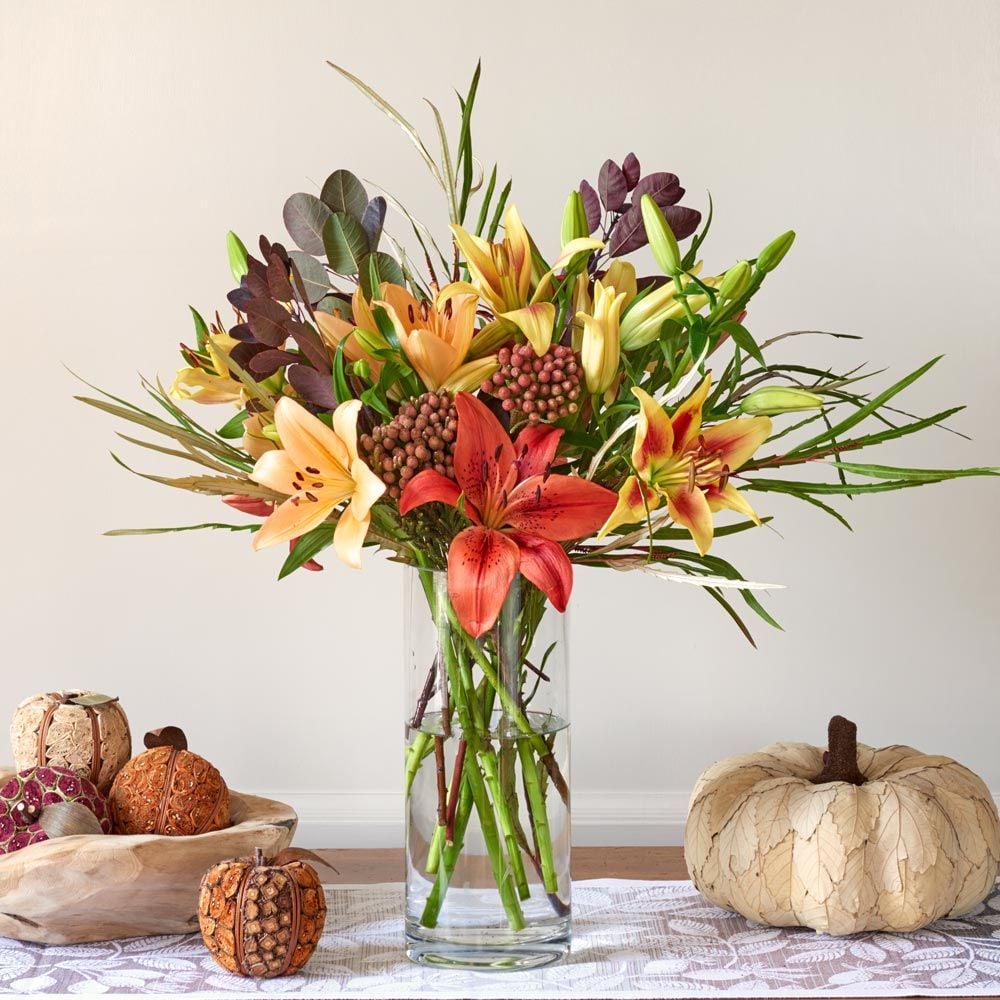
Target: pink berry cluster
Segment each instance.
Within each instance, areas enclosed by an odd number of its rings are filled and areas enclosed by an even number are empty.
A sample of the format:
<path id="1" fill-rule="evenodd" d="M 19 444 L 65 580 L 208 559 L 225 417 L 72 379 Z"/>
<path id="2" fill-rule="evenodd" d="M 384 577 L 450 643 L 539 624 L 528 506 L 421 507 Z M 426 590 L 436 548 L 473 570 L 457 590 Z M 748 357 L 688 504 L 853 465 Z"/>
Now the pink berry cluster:
<path id="1" fill-rule="evenodd" d="M 581 367 L 578 359 L 570 347 L 556 344 L 543 355 L 537 356 L 529 343 L 502 348 L 498 353 L 499 371 L 482 383 L 481 391 L 501 400 L 504 411 L 524 413 L 530 422 L 550 422 L 576 412 L 581 391 Z"/>

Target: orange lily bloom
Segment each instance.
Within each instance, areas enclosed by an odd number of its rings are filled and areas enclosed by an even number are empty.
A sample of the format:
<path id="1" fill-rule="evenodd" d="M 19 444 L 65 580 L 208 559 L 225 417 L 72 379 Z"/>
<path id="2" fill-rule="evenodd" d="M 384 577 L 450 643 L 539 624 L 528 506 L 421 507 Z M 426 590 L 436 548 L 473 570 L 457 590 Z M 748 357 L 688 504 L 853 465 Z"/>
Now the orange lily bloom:
<path id="1" fill-rule="evenodd" d="M 714 533 L 712 512 L 725 508 L 740 512 L 759 525 L 759 518 L 745 498 L 728 480 L 729 475 L 741 467 L 770 435 L 772 426 L 769 417 L 735 418 L 702 430 L 702 408 L 710 390 L 711 379 L 709 375 L 671 417 L 642 389 L 635 387 L 631 390 L 641 404 L 632 452 L 635 474 L 628 477 L 620 489 L 617 506 L 599 533 L 600 538 L 622 525 L 642 523 L 665 499 L 671 519 L 689 530 L 701 554 L 708 552 Z"/>
<path id="2" fill-rule="evenodd" d="M 352 294 L 352 323 L 339 316 L 317 310 L 315 314 L 316 324 L 325 343 L 332 351 L 336 351 L 341 341 L 348 337 L 344 350 L 344 356 L 348 362 L 367 360 L 376 378 L 381 368 L 381 361 L 368 355 L 355 338 L 350 336 L 357 327 L 376 334 L 379 330 L 370 306 L 359 287 Z"/>
<path id="3" fill-rule="evenodd" d="M 399 502 L 402 515 L 426 503 L 437 501 L 461 508 L 473 523 L 453 538 L 448 557 L 449 598 L 463 628 L 476 638 L 494 625 L 517 571 L 544 592 L 559 612 L 566 609 L 572 587 L 572 565 L 562 543 L 587 537 L 605 520 L 615 504 L 615 493 L 585 479 L 550 472 L 563 430 L 537 425 L 527 425 L 513 442 L 491 411 L 473 396 L 463 393 L 457 395 L 458 427 L 454 460 L 455 481 L 431 469 L 421 472 L 406 484 Z"/>
<path id="4" fill-rule="evenodd" d="M 289 397 L 282 397 L 275 406 L 274 417 L 282 448 L 267 452 L 258 459 L 250 475 L 251 479 L 289 497 L 270 514 L 254 538 L 253 547 L 258 549 L 297 538 L 324 522 L 343 500 L 350 503 L 340 512 L 334 535 L 334 547 L 339 559 L 355 568 L 360 568 L 361 551 L 370 522 L 370 509 L 385 491 L 385 485 L 360 458 L 357 451 L 357 420 L 361 402 L 353 400 L 340 404 L 334 412 L 332 429 Z"/>
<path id="5" fill-rule="evenodd" d="M 478 298 L 473 289 L 466 285 L 455 283 L 440 290 L 433 303 L 420 302 L 404 288 L 393 284 L 384 284 L 381 290 L 382 300 L 372 304 L 382 306 L 391 320 L 406 357 L 429 390 L 464 388 L 479 384 L 495 370 L 495 362 L 491 357 L 464 364 L 473 338 Z"/>

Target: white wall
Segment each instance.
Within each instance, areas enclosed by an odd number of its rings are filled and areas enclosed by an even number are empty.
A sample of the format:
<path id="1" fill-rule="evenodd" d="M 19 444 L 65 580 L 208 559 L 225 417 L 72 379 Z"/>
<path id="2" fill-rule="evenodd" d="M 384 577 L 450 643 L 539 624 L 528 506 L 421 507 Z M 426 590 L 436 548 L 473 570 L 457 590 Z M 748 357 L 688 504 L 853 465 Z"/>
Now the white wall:
<path id="1" fill-rule="evenodd" d="M 115 424 L 71 401 L 77 386 L 61 365 L 138 400 L 137 371 L 172 376 L 177 341 L 191 337 L 186 305 L 222 309 L 229 282 L 223 234 L 282 236 L 282 200 L 343 166 L 381 182 L 422 218 L 443 221 L 445 212 L 407 141 L 323 63 L 331 57 L 362 74 L 432 133 L 422 94 L 446 106 L 483 54 L 477 150 L 514 174 L 516 202 L 539 240 L 554 243 L 565 193 L 609 157 L 635 149 L 646 168 L 677 171 L 697 204 L 711 188 L 718 213 L 706 267 L 717 270 L 790 226 L 800 233 L 793 253 L 756 301 L 749 321 L 760 338 L 803 326 L 864 334 L 866 342 L 797 341 L 811 362 L 891 364 L 899 375 L 940 351 L 948 356 L 907 402 L 921 414 L 968 401 L 954 425 L 975 441 L 935 432 L 884 449 L 887 464 L 1000 464 L 998 364 L 1000 5 L 993 2 L 771 3 L 496 4 L 412 3 L 6 3 L 0 9 L 0 272 L 3 290 L 3 548 L 1 713 L 32 691 L 79 684 L 121 695 L 137 730 L 179 722 L 236 787 L 286 794 L 302 809 L 310 842 L 385 843 L 397 836 L 401 706 L 399 568 L 372 558 L 360 575 L 338 566 L 275 583 L 281 553 L 252 554 L 243 535 L 103 539 L 104 528 L 192 523 L 222 515 L 221 505 L 134 479 L 111 462 Z M 908 742 L 964 760 L 1000 791 L 996 591 L 1000 484 L 973 480 L 849 503 L 855 534 L 810 509 L 762 496 L 759 507 L 776 525 L 717 545 L 751 576 L 790 585 L 767 602 L 788 631 L 759 627 L 756 653 L 696 589 L 583 570 L 576 579 L 573 671 L 574 779 L 580 840 L 626 842 L 676 836 L 688 788 L 712 759 L 781 738 L 822 740 L 830 713 L 850 714 L 869 743 Z"/>

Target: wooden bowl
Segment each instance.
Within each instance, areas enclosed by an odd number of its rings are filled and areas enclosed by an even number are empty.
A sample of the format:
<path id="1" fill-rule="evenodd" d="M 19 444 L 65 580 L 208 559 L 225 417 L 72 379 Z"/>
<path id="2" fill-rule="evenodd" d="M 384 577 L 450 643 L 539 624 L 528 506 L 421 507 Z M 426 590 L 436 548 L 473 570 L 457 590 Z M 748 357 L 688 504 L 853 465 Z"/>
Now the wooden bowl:
<path id="1" fill-rule="evenodd" d="M 264 798 L 231 792 L 232 825 L 225 829 L 192 836 L 135 835 L 71 836 L 46 841 L 0 857 L 0 935 L 26 941 L 50 944 L 65 944 L 137 936 L 198 932 L 197 904 L 201 877 L 208 868 L 223 860 L 252 854 L 258 846 L 270 857 L 291 844 L 298 818 L 290 806 Z M 0 784 L 12 773 L 0 768 Z"/>

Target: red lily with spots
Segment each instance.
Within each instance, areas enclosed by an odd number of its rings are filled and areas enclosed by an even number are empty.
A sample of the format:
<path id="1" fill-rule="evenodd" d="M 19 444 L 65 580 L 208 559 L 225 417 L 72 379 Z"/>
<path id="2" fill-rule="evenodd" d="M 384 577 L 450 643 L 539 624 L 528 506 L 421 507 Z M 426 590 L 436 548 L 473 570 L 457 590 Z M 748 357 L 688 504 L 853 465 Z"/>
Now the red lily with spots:
<path id="1" fill-rule="evenodd" d="M 562 543 L 589 537 L 612 514 L 617 494 L 586 479 L 551 472 L 562 431 L 548 426 L 528 425 L 513 440 L 490 410 L 473 396 L 464 393 L 457 395 L 458 427 L 454 460 L 455 481 L 431 469 L 420 473 L 407 483 L 399 500 L 402 515 L 429 502 L 441 502 L 462 510 L 473 523 L 453 538 L 448 555 L 449 598 L 464 629 L 477 638 L 493 627 L 517 571 L 541 590 L 561 613 L 566 608 L 573 585 L 572 564 Z"/>

